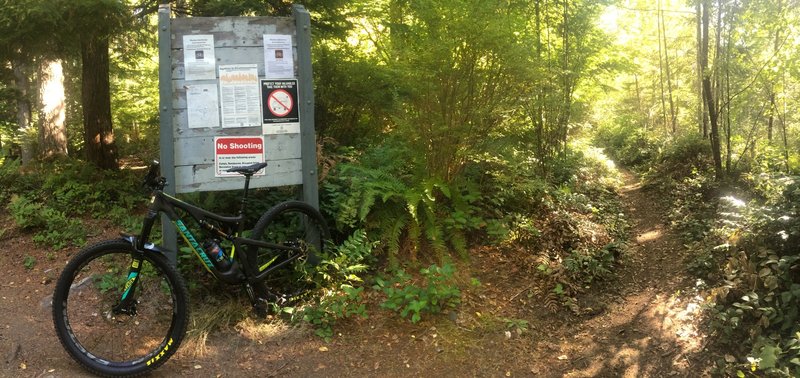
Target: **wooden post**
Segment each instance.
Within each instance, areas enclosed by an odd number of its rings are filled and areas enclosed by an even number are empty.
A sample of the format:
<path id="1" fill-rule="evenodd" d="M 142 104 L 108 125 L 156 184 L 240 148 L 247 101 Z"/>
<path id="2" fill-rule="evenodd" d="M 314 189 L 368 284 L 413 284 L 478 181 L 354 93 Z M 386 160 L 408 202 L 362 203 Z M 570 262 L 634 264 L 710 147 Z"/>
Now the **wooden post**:
<path id="1" fill-rule="evenodd" d="M 295 19 L 298 61 L 299 94 L 301 106 L 299 115 L 301 128 L 301 152 L 303 183 L 302 200 L 319 209 L 318 190 L 317 157 L 314 115 L 313 72 L 312 74 L 311 54 L 310 15 L 302 5 L 293 5 L 293 14 Z"/>
<path id="2" fill-rule="evenodd" d="M 171 9 L 169 4 L 160 4 L 158 13 L 159 73 L 160 145 L 160 153 L 161 173 L 167 180 L 168 185 L 165 189 L 166 193 L 172 195 L 176 194 L 175 185 L 173 125 L 172 88 L 171 18 Z M 169 260 L 175 266 L 177 261 L 177 236 L 175 227 L 167 216 L 162 214 L 162 245 L 166 249 Z"/>

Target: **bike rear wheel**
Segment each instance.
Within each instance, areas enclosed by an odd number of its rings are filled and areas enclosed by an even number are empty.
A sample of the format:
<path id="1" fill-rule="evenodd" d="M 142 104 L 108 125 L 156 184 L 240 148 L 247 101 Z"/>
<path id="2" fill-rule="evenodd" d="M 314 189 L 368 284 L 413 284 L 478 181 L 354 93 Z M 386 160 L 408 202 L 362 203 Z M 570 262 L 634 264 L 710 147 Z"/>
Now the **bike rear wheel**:
<path id="1" fill-rule="evenodd" d="M 261 217 L 254 227 L 249 238 L 292 248 L 291 252 L 285 249 L 258 247 L 252 246 L 251 250 L 256 257 L 258 269 L 262 271 L 269 268 L 272 261 L 277 256 L 277 261 L 296 257 L 298 262 L 316 265 L 324 254 L 326 245 L 329 241 L 329 233 L 322 215 L 314 208 L 306 203 L 298 201 L 285 201 L 271 208 Z"/>
<path id="2" fill-rule="evenodd" d="M 83 250 L 68 263 L 57 282 L 53 298 L 53 315 L 56 332 L 63 346 L 74 359 L 93 373 L 105 376 L 133 376 L 143 374 L 161 365 L 176 351 L 185 334 L 187 322 L 187 290 L 182 278 L 163 256 L 154 252 L 136 253 L 131 244 L 123 240 L 113 240 L 100 243 Z M 119 306 L 122 298 L 128 296 L 132 299 L 124 301 L 129 306 Z M 138 273 L 131 273 L 131 266 L 140 267 Z"/>
<path id="3" fill-rule="evenodd" d="M 265 279 L 253 285 L 256 312 L 262 316 L 275 308 L 270 305 L 285 306 L 303 297 L 314 286 L 309 278 L 308 269 L 314 267 L 326 253 L 326 248 L 330 241 L 329 233 L 322 215 L 312 206 L 300 201 L 285 201 L 271 208 L 258 221 L 250 234 L 249 238 L 281 246 L 280 248 L 249 246 L 250 263 L 257 269 L 257 274 L 268 275 Z"/>

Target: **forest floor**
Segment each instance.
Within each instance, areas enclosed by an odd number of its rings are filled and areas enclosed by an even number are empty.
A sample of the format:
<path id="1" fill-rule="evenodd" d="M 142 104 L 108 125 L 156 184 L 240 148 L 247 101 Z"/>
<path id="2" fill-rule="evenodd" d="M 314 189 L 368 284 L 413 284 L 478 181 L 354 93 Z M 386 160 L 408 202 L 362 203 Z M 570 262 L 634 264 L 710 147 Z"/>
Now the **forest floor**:
<path id="1" fill-rule="evenodd" d="M 552 288 L 538 277 L 535 259 L 527 251 L 490 248 L 474 250 L 469 261 L 458 265 L 464 276 L 477 278 L 482 285 L 465 289 L 458 311 L 434 317 L 428 316 L 415 325 L 377 307 L 378 297 L 372 298 L 368 318 L 337 323 L 332 341 L 326 342 L 305 327 L 293 327 L 280 320 L 238 319 L 199 338 L 196 331 L 174 356 L 152 375 L 158 377 L 187 376 L 224 377 L 255 376 L 426 376 L 657 377 L 710 375 L 704 335 L 699 330 L 700 298 L 693 288 L 694 282 L 686 271 L 686 255 L 677 235 L 666 225 L 663 206 L 656 193 L 644 190 L 634 176 L 625 172 L 625 185 L 619 192 L 632 226 L 629 244 L 618 265 L 615 278 L 596 285 L 579 296 L 576 310 L 545 305 Z M 56 276 L 74 250 L 57 255 L 34 245 L 30 235 L 8 227 L 12 222 L 7 214 L 0 213 L 1 246 L 0 263 L 4 267 L 0 282 L 0 376 L 61 377 L 87 376 L 80 366 L 69 358 L 54 334 L 49 300 Z M 117 231 L 97 222 L 91 242 L 115 236 Z M 35 256 L 36 264 L 29 270 L 22 264 L 26 256 Z M 190 327 L 201 327 L 195 317 Z M 233 306 L 246 307 L 242 299 Z"/>

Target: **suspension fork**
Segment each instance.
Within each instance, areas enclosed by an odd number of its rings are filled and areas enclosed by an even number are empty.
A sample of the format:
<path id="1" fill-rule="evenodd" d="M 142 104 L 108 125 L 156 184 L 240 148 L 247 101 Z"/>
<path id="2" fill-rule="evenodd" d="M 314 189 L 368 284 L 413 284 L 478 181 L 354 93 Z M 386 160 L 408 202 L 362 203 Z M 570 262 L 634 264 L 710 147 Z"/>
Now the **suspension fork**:
<path id="1" fill-rule="evenodd" d="M 143 261 L 143 258 L 136 253 L 132 253 L 132 258 L 127 277 L 119 303 L 111 309 L 114 314 L 121 314 L 136 315 L 136 310 L 135 306 L 136 302 L 134 299 L 136 288 L 139 281 L 139 278 Z"/>
<path id="2" fill-rule="evenodd" d="M 121 314 L 136 315 L 136 309 L 135 292 L 139 281 L 142 265 L 144 260 L 142 255 L 145 248 L 145 245 L 158 214 L 157 196 L 154 195 L 148 212 L 144 219 L 140 235 L 133 242 L 134 251 L 131 254 L 131 261 L 123 290 L 118 304 L 111 309 L 114 314 Z"/>

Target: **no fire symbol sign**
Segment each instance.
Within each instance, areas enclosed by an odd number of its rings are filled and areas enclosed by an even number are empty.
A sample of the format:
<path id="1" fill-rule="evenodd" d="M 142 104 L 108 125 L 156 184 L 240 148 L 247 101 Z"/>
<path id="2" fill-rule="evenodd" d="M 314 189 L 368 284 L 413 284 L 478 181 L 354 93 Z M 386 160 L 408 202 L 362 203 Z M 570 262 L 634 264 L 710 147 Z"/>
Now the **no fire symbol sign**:
<path id="1" fill-rule="evenodd" d="M 263 124 L 284 123 L 292 123 L 299 122 L 297 80 L 261 80 Z"/>

